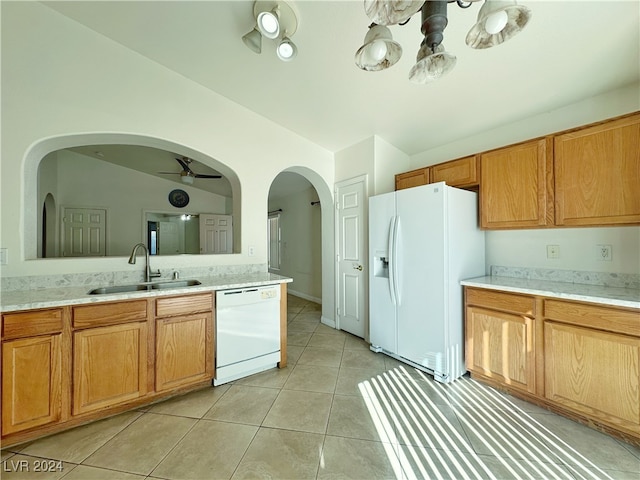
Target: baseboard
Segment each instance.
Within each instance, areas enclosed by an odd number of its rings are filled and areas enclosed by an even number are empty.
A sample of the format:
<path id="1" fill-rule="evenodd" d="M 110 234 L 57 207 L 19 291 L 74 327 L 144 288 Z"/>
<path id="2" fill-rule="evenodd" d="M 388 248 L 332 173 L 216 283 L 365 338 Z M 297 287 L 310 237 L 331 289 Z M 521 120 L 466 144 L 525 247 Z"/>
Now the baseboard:
<path id="1" fill-rule="evenodd" d="M 328 317 L 322 316 L 321 317 L 321 323 L 329 327 L 336 329 L 336 324 L 335 320 L 327 318 Z"/>
<path id="2" fill-rule="evenodd" d="M 322 304 L 322 300 L 319 298 L 300 292 L 287 288 L 288 294 L 290 294 L 303 299 L 319 304 Z"/>

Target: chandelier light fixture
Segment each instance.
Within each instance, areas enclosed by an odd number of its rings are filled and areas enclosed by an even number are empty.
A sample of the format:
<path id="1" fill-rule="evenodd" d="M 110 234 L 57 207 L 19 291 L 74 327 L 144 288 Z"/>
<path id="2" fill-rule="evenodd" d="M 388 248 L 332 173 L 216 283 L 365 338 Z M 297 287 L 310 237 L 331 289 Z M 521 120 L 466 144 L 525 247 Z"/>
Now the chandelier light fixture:
<path id="1" fill-rule="evenodd" d="M 262 53 L 262 39 L 267 38 L 276 42 L 276 54 L 279 59 L 283 61 L 291 61 L 297 54 L 297 48 L 291 39 L 297 29 L 297 18 L 291 6 L 281 0 L 259 0 L 254 3 L 253 11 L 256 24 L 254 28 L 242 37 L 242 40 L 249 49 L 258 54 Z"/>
<path id="2" fill-rule="evenodd" d="M 451 71 L 456 63 L 456 57 L 446 51 L 443 44 L 444 30 L 448 24 L 447 9 L 449 3 L 454 3 L 463 8 L 469 8 L 475 0 L 430 0 L 426 1 L 400 0 L 364 0 L 365 12 L 372 22 L 366 35 L 363 46 L 358 49 L 355 55 L 355 62 L 358 67 L 367 71 L 379 71 L 390 67 L 397 62 L 402 54 L 402 47 L 394 41 L 388 26 L 397 24 L 405 25 L 417 11 L 421 11 L 421 32 L 424 37 L 418 51 L 416 63 L 409 73 L 409 78 L 413 83 L 425 84 L 436 80 Z M 466 36 L 466 45 L 476 49 L 486 49 L 505 42 L 523 29 L 531 19 L 531 12 L 527 7 L 519 5 L 515 0 L 485 0 L 477 16 L 477 21 Z"/>

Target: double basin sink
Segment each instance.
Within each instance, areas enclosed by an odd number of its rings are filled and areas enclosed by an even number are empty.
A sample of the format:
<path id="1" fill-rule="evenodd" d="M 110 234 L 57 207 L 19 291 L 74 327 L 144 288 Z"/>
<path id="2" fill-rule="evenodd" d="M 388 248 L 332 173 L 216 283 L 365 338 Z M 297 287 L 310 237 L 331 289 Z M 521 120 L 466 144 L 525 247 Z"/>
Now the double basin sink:
<path id="1" fill-rule="evenodd" d="M 162 281 L 129 285 L 120 285 L 96 288 L 88 292 L 89 294 L 94 295 L 111 294 L 144 291 L 149 291 L 174 288 L 181 288 L 201 285 L 201 282 L 197 280 L 172 280 L 168 281 Z"/>

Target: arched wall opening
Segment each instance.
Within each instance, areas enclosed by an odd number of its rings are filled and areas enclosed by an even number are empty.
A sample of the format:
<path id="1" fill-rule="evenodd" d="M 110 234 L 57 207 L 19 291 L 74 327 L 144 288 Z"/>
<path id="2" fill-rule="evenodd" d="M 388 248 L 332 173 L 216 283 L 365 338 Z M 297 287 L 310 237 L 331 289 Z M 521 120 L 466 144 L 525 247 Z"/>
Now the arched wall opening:
<path id="1" fill-rule="evenodd" d="M 241 191 L 239 178 L 233 169 L 210 156 L 186 146 L 163 139 L 126 133 L 92 133 L 90 134 L 73 134 L 47 138 L 36 143 L 26 152 L 24 166 L 24 194 L 23 201 L 24 207 L 21 211 L 23 216 L 21 220 L 24 226 L 23 251 L 25 259 L 30 260 L 43 256 L 44 220 L 45 209 L 43 205 L 44 200 L 49 192 L 41 192 L 38 180 L 39 163 L 50 153 L 69 148 L 90 145 L 124 145 L 149 147 L 189 157 L 220 172 L 229 183 L 232 193 L 232 213 L 234 220 L 233 251 L 239 254 L 241 243 Z M 53 227 L 56 232 L 52 240 L 50 233 L 52 231 L 50 226 L 51 208 L 46 209 L 47 232 L 46 239 L 47 243 L 56 242 L 59 235 L 59 228 Z M 59 249 L 59 244 L 55 243 L 52 251 Z M 60 207 L 60 205 L 53 205 L 53 210 Z M 55 214 L 52 221 L 56 221 Z"/>
<path id="2" fill-rule="evenodd" d="M 334 274 L 335 265 L 333 259 L 335 258 L 334 251 L 334 213 L 332 192 L 322 177 L 307 167 L 295 166 L 284 169 L 281 173 L 294 173 L 299 175 L 309 182 L 315 191 L 319 205 L 304 205 L 310 209 L 320 209 L 320 227 L 321 271 L 321 287 L 322 323 L 335 327 L 335 309 Z"/>

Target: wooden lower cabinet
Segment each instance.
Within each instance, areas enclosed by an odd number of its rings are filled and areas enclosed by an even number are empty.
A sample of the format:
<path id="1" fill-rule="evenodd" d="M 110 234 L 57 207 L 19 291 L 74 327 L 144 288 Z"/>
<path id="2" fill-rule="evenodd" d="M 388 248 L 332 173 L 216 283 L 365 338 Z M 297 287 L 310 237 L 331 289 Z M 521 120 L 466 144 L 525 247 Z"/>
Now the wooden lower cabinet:
<path id="1" fill-rule="evenodd" d="M 526 392 L 535 392 L 535 342 L 534 323 L 535 301 L 532 297 L 488 290 L 465 288 L 466 308 L 466 363 L 467 369 L 492 380 Z"/>
<path id="2" fill-rule="evenodd" d="M 473 377 L 485 381 L 557 412 L 640 444 L 640 309 L 627 308 L 551 298 L 534 295 L 522 295 L 489 289 L 465 287 L 466 364 Z"/>
<path id="3" fill-rule="evenodd" d="M 213 376 L 213 358 L 212 317 L 211 313 L 157 319 L 156 324 L 156 391 L 162 391 L 171 390 L 176 388 L 203 381 L 210 380 Z"/>
<path id="4" fill-rule="evenodd" d="M 106 408 L 144 396 L 147 392 L 147 325 L 144 321 L 84 330 L 74 332 L 73 343 L 73 414 L 77 415 Z"/>
<path id="5" fill-rule="evenodd" d="M 546 398 L 577 412 L 596 418 L 604 422 L 640 433 L 640 338 L 549 321 L 544 322 L 545 345 L 545 394 Z"/>
<path id="6" fill-rule="evenodd" d="M 61 403 L 63 373 L 62 368 L 61 334 L 50 335 L 6 341 L 2 346 L 2 436 L 60 421 L 62 412 Z"/>
<path id="7" fill-rule="evenodd" d="M 467 368 L 511 387 L 534 393 L 535 389 L 535 365 L 533 343 L 533 319 L 522 316 L 470 306 L 467 310 Z"/>

